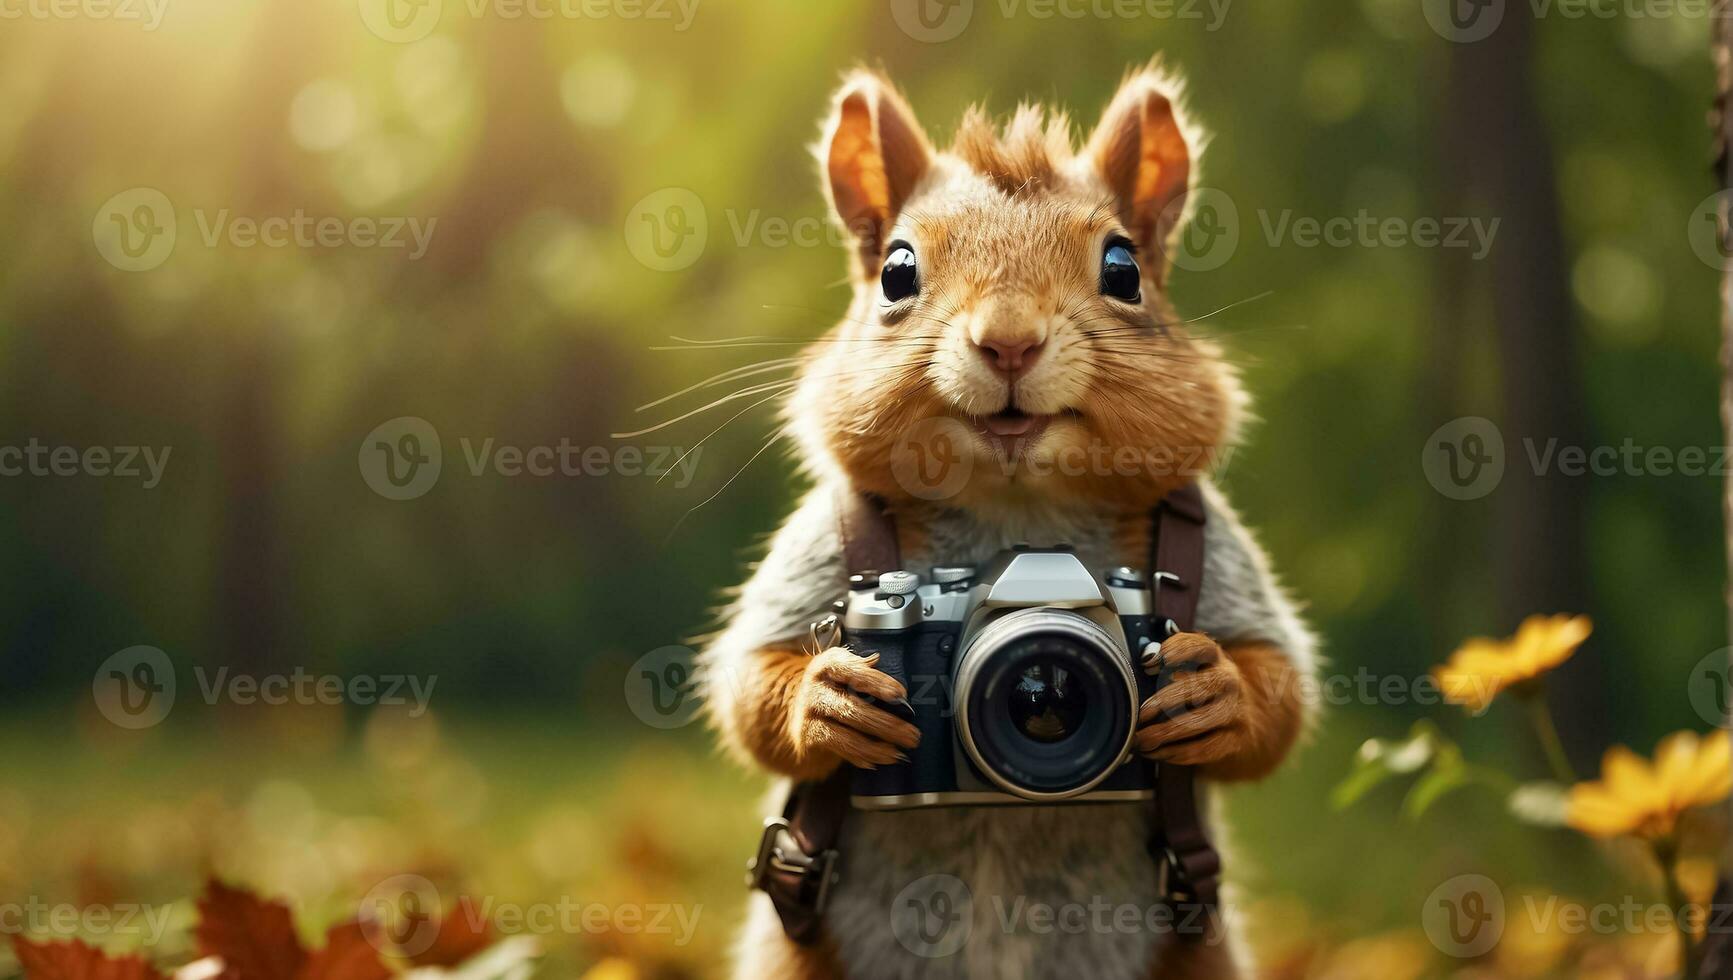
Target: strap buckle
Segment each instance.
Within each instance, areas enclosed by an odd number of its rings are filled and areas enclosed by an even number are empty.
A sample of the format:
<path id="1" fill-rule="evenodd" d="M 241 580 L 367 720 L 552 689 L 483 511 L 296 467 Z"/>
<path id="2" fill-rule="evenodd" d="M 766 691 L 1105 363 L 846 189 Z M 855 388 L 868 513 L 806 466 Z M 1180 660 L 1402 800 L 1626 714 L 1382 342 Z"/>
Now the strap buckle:
<path id="1" fill-rule="evenodd" d="M 748 864 L 747 885 L 751 889 L 768 891 L 766 880 L 773 871 L 797 876 L 799 892 L 803 898 L 810 892 L 813 896 L 811 906 L 814 913 L 821 916 L 827 905 L 831 887 L 838 877 L 835 871 L 838 852 L 835 848 L 826 849 L 815 855 L 806 854 L 792 834 L 788 819 L 781 817 L 766 818 L 763 833 L 755 856 Z"/>
<path id="2" fill-rule="evenodd" d="M 1172 847 L 1163 846 L 1157 856 L 1157 891 L 1172 904 L 1187 904 L 1196 900 L 1196 895 L 1183 864 Z"/>

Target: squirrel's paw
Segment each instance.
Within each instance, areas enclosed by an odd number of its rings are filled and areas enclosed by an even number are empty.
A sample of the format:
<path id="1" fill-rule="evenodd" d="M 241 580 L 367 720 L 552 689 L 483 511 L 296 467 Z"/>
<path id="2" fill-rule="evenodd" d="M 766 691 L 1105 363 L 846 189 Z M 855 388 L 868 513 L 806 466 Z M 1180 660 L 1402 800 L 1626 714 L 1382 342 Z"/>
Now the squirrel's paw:
<path id="1" fill-rule="evenodd" d="M 844 648 L 831 648 L 811 658 L 789 716 L 793 743 L 800 756 L 828 753 L 853 766 L 870 769 L 904 760 L 904 751 L 918 746 L 921 734 L 914 725 L 868 700 L 873 699 L 883 703 L 907 702 L 907 691 L 901 683 L 875 668 L 880 655 L 858 656 Z"/>
<path id="2" fill-rule="evenodd" d="M 1133 745 L 1139 754 L 1157 761 L 1189 766 L 1207 765 L 1234 757 L 1246 749 L 1250 743 L 1243 674 L 1215 641 L 1202 633 L 1180 633 L 1164 641 L 1158 654 L 1146 659 L 1145 666 L 1158 666 L 1170 675 L 1167 683 L 1141 706 Z"/>

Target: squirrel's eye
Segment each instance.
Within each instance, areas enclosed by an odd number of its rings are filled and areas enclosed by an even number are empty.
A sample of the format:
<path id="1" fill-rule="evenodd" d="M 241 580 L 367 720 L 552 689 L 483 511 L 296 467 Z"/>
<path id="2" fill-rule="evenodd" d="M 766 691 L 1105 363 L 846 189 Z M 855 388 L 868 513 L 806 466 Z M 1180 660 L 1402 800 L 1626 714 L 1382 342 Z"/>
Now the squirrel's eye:
<path id="1" fill-rule="evenodd" d="M 1117 237 L 1108 240 L 1103 256 L 1100 277 L 1100 291 L 1104 295 L 1130 303 L 1140 302 L 1140 271 L 1134 255 L 1134 247 L 1130 241 Z"/>
<path id="2" fill-rule="evenodd" d="M 907 243 L 899 241 L 891 243 L 881 274 L 881 285 L 886 301 L 894 303 L 914 295 L 918 292 L 917 266 L 913 250 Z"/>

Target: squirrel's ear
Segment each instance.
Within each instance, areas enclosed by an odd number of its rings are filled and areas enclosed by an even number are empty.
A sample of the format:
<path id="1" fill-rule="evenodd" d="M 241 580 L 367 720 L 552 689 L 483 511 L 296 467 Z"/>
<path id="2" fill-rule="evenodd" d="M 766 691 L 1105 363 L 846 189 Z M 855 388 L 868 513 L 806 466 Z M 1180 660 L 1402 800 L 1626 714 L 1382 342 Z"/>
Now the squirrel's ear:
<path id="1" fill-rule="evenodd" d="M 818 152 L 827 177 L 827 190 L 835 215 L 857 245 L 857 256 L 863 270 L 869 275 L 881 256 L 888 229 L 931 163 L 932 149 L 908 105 L 885 78 L 862 69 L 849 75 L 836 95 Z"/>
<path id="2" fill-rule="evenodd" d="M 1187 128 L 1176 106 L 1178 86 L 1152 69 L 1132 73 L 1122 84 L 1087 145 L 1087 159 L 1118 202 L 1120 213 L 1136 241 L 1151 254 L 1167 254 L 1167 247 L 1180 222 L 1193 167 Z"/>

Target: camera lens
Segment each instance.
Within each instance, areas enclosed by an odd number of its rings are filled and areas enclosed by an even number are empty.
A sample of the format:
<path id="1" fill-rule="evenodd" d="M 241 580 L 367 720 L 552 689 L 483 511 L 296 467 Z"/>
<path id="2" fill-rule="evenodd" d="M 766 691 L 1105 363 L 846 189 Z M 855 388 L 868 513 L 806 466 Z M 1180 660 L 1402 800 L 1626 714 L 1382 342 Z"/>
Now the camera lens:
<path id="1" fill-rule="evenodd" d="M 1114 771 L 1126 753 L 1135 719 L 1137 690 L 1128 655 L 1114 637 L 1088 617 L 1072 611 L 1050 607 L 1031 607 L 1007 613 L 967 641 L 957 662 L 957 733 L 971 762 L 990 781 L 1008 792 L 1033 800 L 1062 799 L 1089 791 Z"/>
<path id="2" fill-rule="evenodd" d="M 1018 677 L 1006 703 L 1014 725 L 1025 736 L 1037 742 L 1046 743 L 1060 742 L 1078 730 L 1088 708 L 1088 697 L 1083 684 L 1066 667 L 1054 662 L 1041 662 L 1025 668 Z"/>

